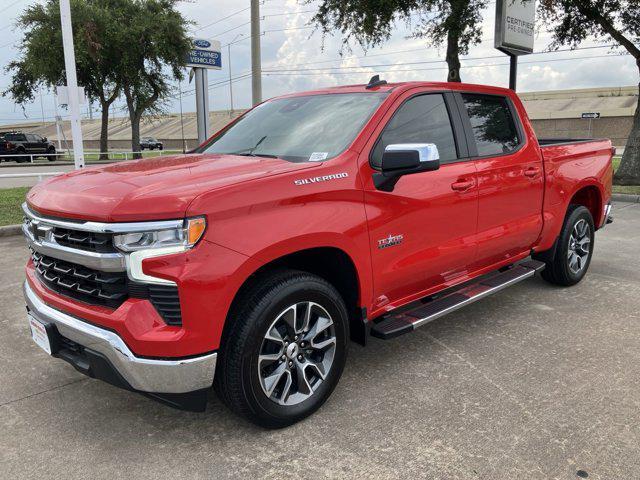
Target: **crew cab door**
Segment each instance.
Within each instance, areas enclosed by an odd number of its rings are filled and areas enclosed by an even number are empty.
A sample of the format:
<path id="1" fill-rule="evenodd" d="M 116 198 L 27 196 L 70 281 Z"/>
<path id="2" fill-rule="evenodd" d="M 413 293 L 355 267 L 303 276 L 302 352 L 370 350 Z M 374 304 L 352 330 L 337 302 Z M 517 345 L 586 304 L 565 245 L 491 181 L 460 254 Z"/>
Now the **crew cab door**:
<path id="1" fill-rule="evenodd" d="M 373 309 L 406 302 L 419 297 L 440 286 L 452 283 L 464 276 L 476 255 L 476 230 L 478 198 L 476 172 L 473 162 L 468 160 L 467 149 L 458 110 L 451 93 L 412 92 L 398 98 L 378 126 L 361 155 L 361 170 L 365 193 L 365 206 L 369 230 L 373 272 L 374 294 Z M 377 190 L 371 177 L 380 169 L 383 152 L 388 145 L 430 143 L 437 145 L 440 161 L 440 169 L 402 176 L 390 192 Z"/>
<path id="2" fill-rule="evenodd" d="M 505 96 L 461 92 L 456 95 L 468 137 L 469 152 L 473 156 L 477 171 L 479 200 L 478 221 L 478 251 L 476 268 L 483 268 L 529 252 L 542 231 L 542 206 L 544 190 L 544 177 L 542 157 L 531 129 L 525 130 L 517 110 L 511 99 Z"/>

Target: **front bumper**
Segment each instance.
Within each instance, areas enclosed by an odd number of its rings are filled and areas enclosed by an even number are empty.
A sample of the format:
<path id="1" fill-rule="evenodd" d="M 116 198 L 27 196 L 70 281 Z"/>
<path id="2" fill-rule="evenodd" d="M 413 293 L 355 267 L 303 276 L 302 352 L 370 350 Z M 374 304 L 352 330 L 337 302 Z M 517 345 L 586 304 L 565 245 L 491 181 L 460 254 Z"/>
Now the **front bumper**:
<path id="1" fill-rule="evenodd" d="M 44 303 L 35 293 L 27 280 L 24 284 L 24 294 L 29 313 L 53 331 L 53 336 L 60 335 L 60 344 L 52 354 L 71 363 L 78 370 L 90 376 L 104 380 L 123 388 L 144 393 L 177 407 L 192 410 L 202 410 L 206 404 L 206 392 L 212 385 L 216 366 L 217 352 L 183 359 L 165 360 L 144 358 L 135 356 L 122 339 L 114 332 L 91 324 L 62 312 Z"/>

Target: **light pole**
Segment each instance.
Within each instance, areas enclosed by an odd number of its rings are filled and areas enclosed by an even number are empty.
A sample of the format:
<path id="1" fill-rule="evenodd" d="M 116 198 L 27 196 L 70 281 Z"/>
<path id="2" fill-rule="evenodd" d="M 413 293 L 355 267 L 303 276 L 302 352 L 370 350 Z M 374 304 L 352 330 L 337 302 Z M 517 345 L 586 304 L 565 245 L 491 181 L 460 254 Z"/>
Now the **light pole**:
<path id="1" fill-rule="evenodd" d="M 254 106 L 262 101 L 261 65 L 260 25 L 259 0 L 251 0 L 251 50 L 252 72 L 252 102 Z"/>
<path id="2" fill-rule="evenodd" d="M 81 127 L 78 89 L 77 82 L 76 66 L 71 17 L 70 4 L 69 0 L 61 0 L 60 5 L 61 25 L 65 65 L 67 85 L 68 99 L 71 117 L 71 125 L 73 144 L 75 168 L 79 169 L 84 167 L 84 157 L 82 131 Z"/>
<path id="3" fill-rule="evenodd" d="M 244 34 L 240 33 L 227 45 L 228 49 L 228 53 L 227 60 L 228 64 L 229 80 L 230 104 L 230 116 L 232 116 L 234 108 L 233 101 L 232 75 L 231 65 L 231 45 L 236 42 L 237 39 L 244 36 Z"/>

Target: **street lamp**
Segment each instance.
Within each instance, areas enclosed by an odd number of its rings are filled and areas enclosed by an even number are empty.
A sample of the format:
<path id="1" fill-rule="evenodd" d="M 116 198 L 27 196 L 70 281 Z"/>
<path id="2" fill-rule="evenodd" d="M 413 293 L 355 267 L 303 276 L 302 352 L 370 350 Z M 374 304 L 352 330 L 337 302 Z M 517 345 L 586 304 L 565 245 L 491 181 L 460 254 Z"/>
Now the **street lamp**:
<path id="1" fill-rule="evenodd" d="M 230 116 L 232 116 L 234 108 L 233 103 L 233 93 L 232 82 L 231 59 L 231 45 L 239 38 L 244 36 L 244 34 L 240 33 L 227 45 L 228 49 L 228 57 L 227 63 L 228 61 L 229 80 L 230 102 Z"/>

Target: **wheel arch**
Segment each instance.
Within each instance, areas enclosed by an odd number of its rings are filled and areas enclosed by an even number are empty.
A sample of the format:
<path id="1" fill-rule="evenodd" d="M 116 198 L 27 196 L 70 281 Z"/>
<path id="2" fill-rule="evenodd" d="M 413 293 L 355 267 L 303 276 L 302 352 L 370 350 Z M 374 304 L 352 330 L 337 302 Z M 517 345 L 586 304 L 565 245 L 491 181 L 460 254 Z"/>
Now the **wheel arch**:
<path id="1" fill-rule="evenodd" d="M 580 205 L 586 207 L 590 212 L 592 216 L 594 224 L 598 228 L 603 215 L 603 196 L 599 187 L 595 184 L 586 184 L 588 185 L 583 185 L 578 188 L 569 201 L 566 211 L 567 211 L 571 205 Z"/>
<path id="2" fill-rule="evenodd" d="M 273 272 L 285 269 L 298 270 L 319 276 L 334 286 L 341 295 L 347 307 L 349 318 L 350 334 L 353 341 L 364 345 L 368 336 L 366 309 L 362 308 L 363 287 L 356 264 L 351 256 L 343 249 L 333 246 L 318 246 L 293 251 L 271 259 L 253 270 L 244 280 L 234 296 L 230 306 L 228 314 L 236 309 L 243 295 L 247 290 Z"/>

